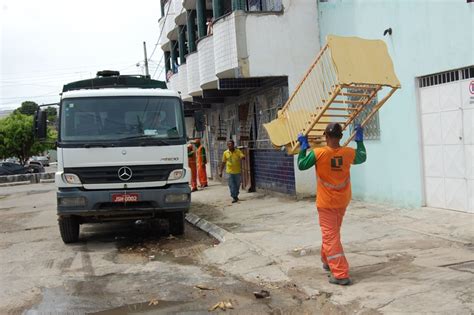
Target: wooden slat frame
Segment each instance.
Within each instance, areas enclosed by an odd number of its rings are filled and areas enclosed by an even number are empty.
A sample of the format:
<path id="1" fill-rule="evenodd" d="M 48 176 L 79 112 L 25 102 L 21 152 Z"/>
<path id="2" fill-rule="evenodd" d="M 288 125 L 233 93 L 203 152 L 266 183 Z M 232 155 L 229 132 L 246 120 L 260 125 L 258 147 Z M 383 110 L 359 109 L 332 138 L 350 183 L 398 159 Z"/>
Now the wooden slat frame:
<path id="1" fill-rule="evenodd" d="M 343 122 L 339 122 L 343 128 L 343 132 L 374 98 L 382 88 L 382 86 L 378 85 L 368 87 L 363 85 L 362 88 L 370 92 L 365 99 L 358 104 L 355 108 L 351 109 L 352 113 L 345 115 L 331 114 L 327 111 L 338 110 L 344 110 L 343 108 L 331 107 L 335 99 L 339 96 L 346 96 L 350 93 L 345 93 L 342 89 L 358 89 L 362 86 L 353 85 L 338 85 L 332 94 L 318 114 L 311 116 L 314 118 L 308 121 L 309 127 L 304 130 L 303 134 L 307 136 L 312 143 L 325 143 L 325 141 L 321 140 L 321 136 L 308 135 L 312 131 L 319 132 L 325 130 L 319 128 L 313 129 L 315 125 L 319 123 L 319 120 L 323 117 L 346 118 L 348 119 Z M 393 88 L 391 92 L 382 100 L 374 106 L 373 110 L 361 125 L 364 126 L 373 116 L 381 106 L 379 106 L 380 102 L 383 105 L 394 92 L 398 88 Z M 291 142 L 291 151 L 295 152 L 299 145 L 299 144 L 296 140 Z M 345 146 L 352 140 L 356 133 L 353 133 L 350 138 L 344 145 Z"/>
<path id="2" fill-rule="evenodd" d="M 314 144 L 325 144 L 324 136 L 320 133 L 325 130 L 320 127 L 330 122 L 337 122 L 341 124 L 344 131 L 377 95 L 382 88 L 381 85 L 359 83 L 349 84 L 339 84 L 337 81 L 337 74 L 331 59 L 329 46 L 325 45 L 305 74 L 303 78 L 282 108 L 280 114 L 288 119 L 286 130 L 289 136 L 290 142 L 287 146 L 289 152 L 295 153 L 299 146 L 297 139 L 293 136 L 300 132 L 307 137 Z M 391 87 L 391 91 L 373 107 L 371 111 L 360 125 L 365 126 L 375 114 L 393 94 L 400 87 Z M 314 94 L 308 93 L 307 85 L 298 100 L 298 94 L 307 80 L 310 85 L 310 89 L 314 87 Z M 312 114 L 306 119 L 300 115 L 297 111 L 307 111 Z M 345 147 L 355 136 L 355 130 L 344 144 Z M 348 89 L 362 90 L 358 92 L 344 92 Z M 345 97 L 359 97 L 359 100 L 349 100 Z M 323 118 L 330 118 L 330 121 L 319 121 Z M 295 101 L 297 101 L 294 106 L 290 106 Z M 322 95 L 329 95 L 328 99 Z M 345 99 L 338 99 L 339 95 Z M 292 115 L 294 110 L 296 116 Z M 318 124 L 318 128 L 314 127 Z"/>

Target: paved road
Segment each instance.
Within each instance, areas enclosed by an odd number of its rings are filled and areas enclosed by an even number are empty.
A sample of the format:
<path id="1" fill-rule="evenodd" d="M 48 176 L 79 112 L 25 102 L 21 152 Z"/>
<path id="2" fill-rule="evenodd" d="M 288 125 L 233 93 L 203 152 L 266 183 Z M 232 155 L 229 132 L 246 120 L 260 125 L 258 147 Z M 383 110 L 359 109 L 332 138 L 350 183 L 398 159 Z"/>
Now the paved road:
<path id="1" fill-rule="evenodd" d="M 0 314 L 15 313 L 35 314 L 44 312 L 67 313 L 99 312 L 103 314 L 154 313 L 208 313 L 208 308 L 221 301 L 230 301 L 236 313 L 242 314 L 283 313 L 288 314 L 295 310 L 295 314 L 314 309 L 321 300 L 311 300 L 290 286 L 274 287 L 270 299 L 256 300 L 252 292 L 264 289 L 263 285 L 250 283 L 227 274 L 211 265 L 204 265 L 201 254 L 218 242 L 191 226 L 187 226 L 185 235 L 179 238 L 167 237 L 166 232 L 157 225 L 126 223 L 119 223 L 81 226 L 81 241 L 73 245 L 64 245 L 60 239 L 55 212 L 55 184 L 34 184 L 20 186 L 2 187 L 0 191 Z"/>

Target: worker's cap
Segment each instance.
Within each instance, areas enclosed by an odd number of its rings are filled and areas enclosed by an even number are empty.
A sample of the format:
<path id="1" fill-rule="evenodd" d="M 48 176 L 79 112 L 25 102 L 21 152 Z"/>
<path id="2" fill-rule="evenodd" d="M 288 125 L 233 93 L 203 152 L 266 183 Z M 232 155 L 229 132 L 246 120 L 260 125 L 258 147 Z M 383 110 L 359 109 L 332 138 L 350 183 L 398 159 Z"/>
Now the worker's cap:
<path id="1" fill-rule="evenodd" d="M 342 128 L 340 124 L 338 123 L 332 122 L 328 124 L 324 132 L 324 136 L 325 135 L 336 138 L 342 138 Z"/>

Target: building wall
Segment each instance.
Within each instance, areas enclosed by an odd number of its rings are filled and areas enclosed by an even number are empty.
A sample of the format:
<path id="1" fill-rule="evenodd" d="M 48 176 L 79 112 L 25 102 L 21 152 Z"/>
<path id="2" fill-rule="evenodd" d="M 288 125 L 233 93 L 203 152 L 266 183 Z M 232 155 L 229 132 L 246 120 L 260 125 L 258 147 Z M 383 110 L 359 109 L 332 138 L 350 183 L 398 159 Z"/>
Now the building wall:
<path id="1" fill-rule="evenodd" d="M 316 57 L 320 49 L 319 26 L 317 22 L 318 6 L 318 1 L 296 0 L 283 1 L 284 14 L 280 15 L 250 14 L 246 15 L 245 25 L 246 43 L 248 54 L 247 62 L 250 76 L 266 76 L 283 75 L 288 76 L 288 91 L 290 96 L 295 89 Z M 313 169 L 302 172 L 297 169 L 295 156 L 294 158 L 295 191 L 301 196 L 314 194 L 316 182 Z M 260 26 L 265 25 L 265 30 Z"/>
<path id="2" fill-rule="evenodd" d="M 215 175 L 221 160 L 223 151 L 227 149 L 226 140 L 231 138 L 235 141 L 237 146 L 243 145 L 250 148 L 250 156 L 256 189 L 270 190 L 287 194 L 295 195 L 295 176 L 293 162 L 293 156 L 289 156 L 283 151 L 277 150 L 271 145 L 266 132 L 262 124 L 268 122 L 276 117 L 277 111 L 284 103 L 288 97 L 288 90 L 286 86 L 279 85 L 283 82 L 279 81 L 274 86 L 271 82 L 265 87 L 253 90 L 237 98 L 231 99 L 223 105 L 215 105 L 208 111 L 207 116 L 209 134 L 209 155 L 212 174 Z M 245 123 L 239 119 L 239 107 L 248 103 L 248 110 L 247 119 Z M 241 140 L 241 136 L 246 136 L 248 140 Z"/>
<path id="3" fill-rule="evenodd" d="M 416 78 L 423 75 L 474 65 L 473 31 L 474 27 L 474 4 L 463 1 L 380 1 L 331 0 L 319 3 L 319 13 L 320 37 L 323 45 L 327 35 L 356 36 L 372 39 L 380 39 L 385 40 L 394 63 L 395 70 L 403 88 L 397 92 L 380 111 L 380 120 L 381 136 L 380 140 L 366 141 L 368 157 L 366 164 L 353 167 L 352 174 L 353 195 L 356 198 L 395 203 L 401 206 L 417 207 L 424 204 L 423 182 L 419 106 L 417 99 L 418 91 Z M 391 27 L 393 32 L 391 36 L 383 36 L 384 30 Z"/>
<path id="4" fill-rule="evenodd" d="M 295 187 L 295 177 L 293 161 L 293 157 L 285 154 L 286 153 L 272 148 L 270 149 L 251 150 L 254 169 L 254 176 L 257 189 L 264 189 L 278 192 L 290 195 L 295 195 L 296 192 Z"/>
<path id="5" fill-rule="evenodd" d="M 283 0 L 284 14 L 248 14 L 245 23 L 246 45 L 248 53 L 248 60 L 250 72 L 250 76 L 268 76 L 283 75 L 288 76 L 288 88 L 291 94 L 304 75 L 307 69 L 314 60 L 320 49 L 319 30 L 314 18 L 318 15 L 317 1 L 297 0 Z M 261 25 L 266 26 L 263 30 Z"/>

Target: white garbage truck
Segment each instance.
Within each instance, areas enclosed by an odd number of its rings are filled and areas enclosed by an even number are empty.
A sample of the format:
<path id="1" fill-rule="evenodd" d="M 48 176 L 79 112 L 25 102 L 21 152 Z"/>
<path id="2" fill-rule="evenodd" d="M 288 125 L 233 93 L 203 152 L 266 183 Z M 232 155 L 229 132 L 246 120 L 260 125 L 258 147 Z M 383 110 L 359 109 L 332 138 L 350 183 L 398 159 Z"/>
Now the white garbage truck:
<path id="1" fill-rule="evenodd" d="M 190 206 L 189 174 L 187 167 L 186 134 L 183 103 L 178 93 L 167 89 L 165 83 L 145 76 L 123 75 L 116 71 L 100 71 L 95 78 L 73 82 L 64 85 L 59 105 L 57 151 L 58 163 L 55 181 L 57 188 L 57 211 L 60 234 L 64 243 L 73 243 L 79 240 L 80 224 L 119 220 L 166 219 L 169 223 L 169 233 L 176 235 L 184 234 L 185 214 Z M 39 139 L 46 136 L 46 115 L 44 111 L 38 111 L 35 117 L 35 133 Z"/>

